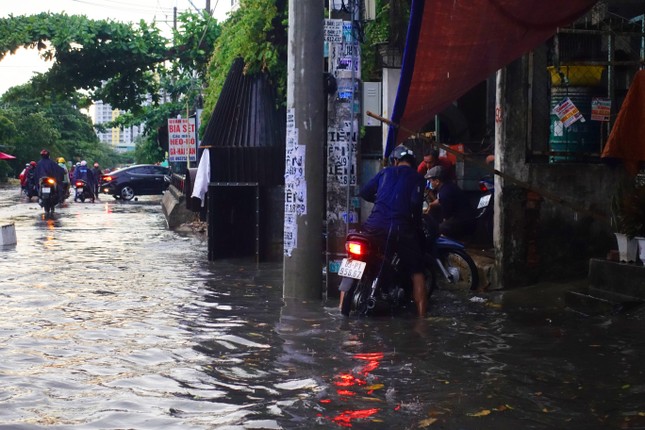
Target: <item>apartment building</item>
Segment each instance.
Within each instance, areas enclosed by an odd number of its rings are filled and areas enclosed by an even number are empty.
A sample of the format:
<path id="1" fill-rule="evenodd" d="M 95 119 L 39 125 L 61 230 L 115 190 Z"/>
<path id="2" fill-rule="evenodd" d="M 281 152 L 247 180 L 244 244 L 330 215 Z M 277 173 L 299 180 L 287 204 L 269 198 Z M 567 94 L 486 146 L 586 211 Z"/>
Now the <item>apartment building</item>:
<path id="1" fill-rule="evenodd" d="M 102 132 L 97 131 L 97 135 L 100 141 L 113 147 L 118 152 L 125 152 L 134 150 L 137 137 L 143 133 L 143 124 L 122 128 L 112 128 Z M 90 108 L 90 115 L 94 125 L 103 124 L 113 121 L 121 114 L 121 110 L 113 109 L 111 105 L 98 100 Z"/>

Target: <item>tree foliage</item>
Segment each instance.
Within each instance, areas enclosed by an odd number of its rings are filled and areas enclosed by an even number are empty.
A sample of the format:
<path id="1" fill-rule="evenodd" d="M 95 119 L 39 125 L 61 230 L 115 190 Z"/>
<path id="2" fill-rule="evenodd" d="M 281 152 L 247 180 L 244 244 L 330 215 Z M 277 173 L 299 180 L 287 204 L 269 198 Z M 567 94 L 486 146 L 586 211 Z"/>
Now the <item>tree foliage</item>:
<path id="1" fill-rule="evenodd" d="M 255 73 L 262 72 L 267 73 L 272 80 L 281 98 L 278 103 L 284 103 L 287 71 L 286 57 L 287 39 L 286 25 L 287 13 L 285 0 L 240 0 L 240 8 L 233 12 L 228 19 L 222 26 L 221 34 L 215 45 L 212 57 L 209 64 L 207 77 L 208 85 L 205 91 L 204 114 L 202 123 L 206 123 L 210 114 L 214 108 L 230 68 L 236 58 L 241 57 L 245 64 L 245 73 Z"/>
<path id="2" fill-rule="evenodd" d="M 54 157 L 62 156 L 67 160 L 78 161 L 85 159 L 92 162 L 97 160 L 103 165 L 112 165 L 118 163 L 120 158 L 111 148 L 99 142 L 89 117 L 78 109 L 78 105 L 84 102 L 85 98 L 77 92 L 64 97 L 51 91 L 41 91 L 36 85 L 26 84 L 21 86 L 13 87 L 0 98 L 0 136 L 3 147 L 17 157 L 17 161 L 13 162 L 15 170 L 14 175 L 19 173 L 24 164 L 32 160 L 39 160 L 40 149 L 47 148 Z"/>
<path id="3" fill-rule="evenodd" d="M 85 17 L 43 13 L 31 16 L 12 16 L 0 20 L 0 58 L 21 47 L 38 49 L 43 58 L 54 63 L 49 71 L 32 79 L 31 84 L 40 91 L 67 97 L 78 107 L 87 107 L 93 101 L 100 100 L 128 113 L 106 127 L 122 127 L 146 123 L 145 138 L 151 140 L 152 156 L 159 157 L 158 129 L 165 124 L 168 117 L 174 117 L 187 106 L 191 108 L 200 103 L 204 79 L 215 41 L 220 33 L 220 25 L 205 11 L 200 13 L 186 12 L 178 16 L 178 26 L 173 31 L 172 40 L 166 40 L 157 28 L 142 21 L 136 25 L 120 23 L 108 20 L 91 20 Z M 88 97 L 80 98 L 76 90 L 83 90 Z M 86 152 L 90 148 L 85 147 L 81 152 Z"/>
<path id="4" fill-rule="evenodd" d="M 0 20 L 0 59 L 8 52 L 14 52 L 20 47 L 38 49 L 46 60 L 55 61 L 51 68 L 38 83 L 59 92 L 68 92 L 80 89 L 90 91 L 94 100 L 102 100 L 122 109 L 137 109 L 145 99 L 146 94 L 159 95 L 158 86 L 154 77 L 163 61 L 170 57 L 170 51 L 165 47 L 166 42 L 157 28 L 141 21 L 138 26 L 103 20 L 91 20 L 84 16 L 42 13 L 34 16 L 12 16 Z"/>

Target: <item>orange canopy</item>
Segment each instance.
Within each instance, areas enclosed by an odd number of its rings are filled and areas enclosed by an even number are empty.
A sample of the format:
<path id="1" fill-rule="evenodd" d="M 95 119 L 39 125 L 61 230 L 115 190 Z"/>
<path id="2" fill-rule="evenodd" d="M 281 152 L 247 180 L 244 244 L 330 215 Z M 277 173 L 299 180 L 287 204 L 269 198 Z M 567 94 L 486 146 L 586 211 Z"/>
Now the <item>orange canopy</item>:
<path id="1" fill-rule="evenodd" d="M 618 114 L 617 118 L 601 156 L 602 157 L 618 158 L 623 160 L 626 170 L 632 175 L 637 175 L 640 163 L 645 161 L 645 70 L 641 70 L 636 74 Z"/>

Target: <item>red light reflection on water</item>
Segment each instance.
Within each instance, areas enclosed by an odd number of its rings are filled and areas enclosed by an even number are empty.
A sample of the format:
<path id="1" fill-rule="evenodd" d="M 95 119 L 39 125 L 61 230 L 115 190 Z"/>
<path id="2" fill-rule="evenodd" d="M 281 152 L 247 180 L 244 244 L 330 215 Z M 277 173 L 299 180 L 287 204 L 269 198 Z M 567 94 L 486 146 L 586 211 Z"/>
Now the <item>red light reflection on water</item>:
<path id="1" fill-rule="evenodd" d="M 370 409 L 350 411 L 345 411 L 333 418 L 332 421 L 341 426 L 346 427 L 352 427 L 351 420 L 363 419 L 367 418 L 377 413 L 381 409 L 375 408 Z"/>
<path id="2" fill-rule="evenodd" d="M 384 353 L 361 353 L 353 355 L 353 358 L 364 361 L 365 365 L 356 372 L 343 372 L 335 375 L 333 385 L 337 387 L 336 392 L 341 400 L 357 396 L 357 394 L 371 394 L 374 390 L 367 386 L 367 379 L 368 375 L 380 366 L 380 361 L 384 358 Z M 346 410 L 333 417 L 328 418 L 333 422 L 342 427 L 352 427 L 352 421 L 357 420 L 366 419 L 378 413 L 381 408 L 371 408 L 367 409 Z M 331 399 L 327 398 L 319 400 L 323 404 L 328 404 L 333 403 Z"/>

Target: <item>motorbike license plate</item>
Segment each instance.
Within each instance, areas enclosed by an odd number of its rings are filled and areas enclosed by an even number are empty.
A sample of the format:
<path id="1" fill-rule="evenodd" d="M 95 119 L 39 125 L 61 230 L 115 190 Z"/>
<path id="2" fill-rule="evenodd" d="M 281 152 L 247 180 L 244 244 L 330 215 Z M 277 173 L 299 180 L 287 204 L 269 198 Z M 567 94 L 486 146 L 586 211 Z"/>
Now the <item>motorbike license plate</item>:
<path id="1" fill-rule="evenodd" d="M 491 197 L 491 194 L 487 194 L 487 195 L 481 197 L 478 204 L 477 209 L 481 209 L 486 207 L 489 205 Z"/>
<path id="2" fill-rule="evenodd" d="M 342 277 L 347 277 L 355 279 L 361 279 L 366 266 L 366 262 L 344 258 L 339 268 L 338 275 Z"/>
<path id="3" fill-rule="evenodd" d="M 51 190 L 50 187 L 42 187 L 42 192 L 45 193 L 50 193 Z"/>
<path id="4" fill-rule="evenodd" d="M 77 187 L 77 189 L 80 193 L 81 192 L 83 191 L 83 187 Z"/>

